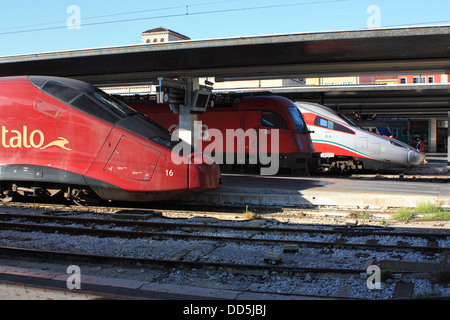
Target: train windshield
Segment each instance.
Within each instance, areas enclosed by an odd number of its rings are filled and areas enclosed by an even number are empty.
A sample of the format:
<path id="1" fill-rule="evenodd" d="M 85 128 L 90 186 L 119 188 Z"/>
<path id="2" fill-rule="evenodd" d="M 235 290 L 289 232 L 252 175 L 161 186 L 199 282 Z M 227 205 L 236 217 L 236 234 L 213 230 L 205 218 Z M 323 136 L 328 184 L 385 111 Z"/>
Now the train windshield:
<path id="1" fill-rule="evenodd" d="M 350 125 L 355 127 L 359 127 L 355 124 L 350 120 L 344 116 L 338 113 L 336 113 L 337 116 L 345 122 Z"/>
<path id="2" fill-rule="evenodd" d="M 172 141 L 170 133 L 158 124 L 149 118 L 145 115 L 138 113 L 134 116 L 125 118 L 116 125 L 121 127 L 137 134 L 158 144 L 167 148 L 172 149 L 178 144 L 178 141 Z"/>
<path id="3" fill-rule="evenodd" d="M 303 117 L 300 111 L 297 107 L 288 107 L 288 109 L 290 112 L 294 120 L 298 131 L 302 132 L 306 132 L 307 131 L 307 127 Z"/>
<path id="4" fill-rule="evenodd" d="M 118 100 L 102 91 L 99 89 L 95 90 L 97 91 L 91 93 L 90 96 L 97 101 L 102 103 L 107 107 L 108 107 L 116 113 L 123 116 L 127 116 L 136 114 L 136 111 L 131 108 L 127 105 Z"/>
<path id="5" fill-rule="evenodd" d="M 30 76 L 29 79 L 34 85 L 47 94 L 82 111 L 115 125 L 118 121 L 136 113 L 133 109 L 120 101 L 110 96 L 99 89 L 93 86 L 83 82 L 71 79 L 50 77 Z"/>

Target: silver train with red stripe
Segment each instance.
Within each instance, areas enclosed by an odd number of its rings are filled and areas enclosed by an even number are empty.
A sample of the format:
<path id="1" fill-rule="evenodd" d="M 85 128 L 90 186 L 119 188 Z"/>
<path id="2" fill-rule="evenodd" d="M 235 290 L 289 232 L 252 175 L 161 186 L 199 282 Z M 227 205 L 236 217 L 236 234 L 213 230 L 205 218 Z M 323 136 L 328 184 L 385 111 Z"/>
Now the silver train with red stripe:
<path id="1" fill-rule="evenodd" d="M 365 170 L 375 170 L 398 169 L 420 165 L 424 163 L 425 155 L 412 147 L 396 139 L 374 133 L 359 127 L 342 115 L 327 107 L 318 104 L 303 102 L 295 102 L 296 105 L 302 113 L 309 130 L 311 131 L 311 137 L 316 153 L 314 166 L 318 169 L 334 171 Z"/>

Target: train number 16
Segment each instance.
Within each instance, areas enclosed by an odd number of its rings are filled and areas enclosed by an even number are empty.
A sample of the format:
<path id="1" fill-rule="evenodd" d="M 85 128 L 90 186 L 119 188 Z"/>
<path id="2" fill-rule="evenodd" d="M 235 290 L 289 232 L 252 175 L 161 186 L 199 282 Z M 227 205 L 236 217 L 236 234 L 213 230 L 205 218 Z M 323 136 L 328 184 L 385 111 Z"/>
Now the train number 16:
<path id="1" fill-rule="evenodd" d="M 174 175 L 172 168 L 171 170 L 166 170 L 165 173 L 166 171 L 166 176 L 171 177 Z"/>

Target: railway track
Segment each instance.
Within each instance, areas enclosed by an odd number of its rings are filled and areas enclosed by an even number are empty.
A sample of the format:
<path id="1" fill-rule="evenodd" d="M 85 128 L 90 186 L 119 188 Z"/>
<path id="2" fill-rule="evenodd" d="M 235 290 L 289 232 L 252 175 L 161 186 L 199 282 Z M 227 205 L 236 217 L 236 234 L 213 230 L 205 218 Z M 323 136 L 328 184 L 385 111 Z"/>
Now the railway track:
<path id="1" fill-rule="evenodd" d="M 138 219 L 145 218 L 152 215 L 170 218 L 210 217 L 225 220 L 239 221 L 252 219 L 254 218 L 248 218 L 244 212 L 245 208 L 233 206 L 212 206 L 189 204 L 166 203 L 154 204 L 151 209 L 130 204 L 125 207 L 109 206 L 91 206 L 87 207 L 53 203 L 27 202 L 17 202 L 13 203 L 0 204 L 0 208 L 19 210 L 25 209 L 35 210 L 47 210 L 49 213 L 54 212 L 61 215 L 71 214 L 71 212 L 82 215 L 91 213 L 99 216 L 108 215 L 108 220 L 123 213 L 131 219 L 135 218 Z M 383 211 L 351 210 L 327 208 L 314 209 L 306 208 L 271 208 L 252 206 L 252 209 L 256 210 L 260 213 L 254 215 L 268 220 L 271 219 L 283 222 L 291 222 L 293 219 L 296 224 L 313 219 L 312 223 L 323 225 L 320 219 L 328 218 L 333 226 L 343 226 L 361 223 L 366 226 L 370 225 L 375 226 L 379 226 L 385 229 L 383 225 L 387 222 L 399 225 L 418 223 L 423 225 L 434 224 L 442 225 L 450 223 L 450 219 L 425 220 L 421 219 L 411 220 L 396 220 L 392 219 L 392 213 Z M 438 233 L 438 228 L 431 233 Z M 357 231 L 353 227 L 352 232 Z"/>
<path id="2" fill-rule="evenodd" d="M 29 258 L 52 259 L 57 259 L 74 262 L 105 263 L 123 265 L 156 266 L 194 268 L 205 269 L 224 269 L 230 272 L 249 272 L 253 274 L 263 274 L 269 272 L 287 272 L 291 275 L 295 274 L 316 273 L 359 274 L 366 271 L 362 269 L 336 268 L 314 268 L 289 266 L 249 264 L 226 263 L 198 261 L 187 261 L 180 259 L 159 259 L 113 256 L 97 254 L 87 254 L 70 252 L 22 248 L 8 247 L 0 247 L 0 255 L 18 258 Z"/>
<path id="3" fill-rule="evenodd" d="M 274 246 L 281 245 L 295 245 L 299 247 L 320 248 L 365 249 L 383 251 L 408 251 L 443 252 L 448 251 L 449 247 L 440 247 L 437 240 L 445 240 L 450 238 L 450 233 L 428 234 L 430 233 L 384 231 L 380 230 L 366 229 L 353 230 L 338 228 L 331 229 L 263 227 L 235 226 L 212 224 L 181 223 L 175 222 L 170 223 L 160 222 L 136 221 L 113 219 L 105 219 L 49 216 L 45 215 L 9 214 L 1 213 L 0 218 L 0 229 L 44 232 L 77 235 L 87 235 L 101 237 L 148 238 L 160 240 L 169 239 L 196 240 L 268 245 Z M 391 237 L 406 238 L 401 240 L 396 240 L 395 244 L 387 245 L 378 243 L 382 237 Z M 408 240 L 420 238 L 426 240 L 426 246 L 411 245 Z M 305 240 L 324 235 L 332 237 L 327 241 Z M 349 241 L 349 238 L 371 237 L 362 243 Z M 218 232 L 233 232 L 229 235 L 217 235 Z M 126 227 L 134 230 L 126 230 L 116 229 Z M 19 222 L 12 222 L 12 220 L 22 220 Z"/>
<path id="4" fill-rule="evenodd" d="M 286 283 L 293 283 L 283 293 L 316 295 L 312 292 L 293 288 L 311 284 L 308 279 L 324 280 L 332 275 L 343 279 L 345 285 L 352 283 L 360 285 L 366 281 L 359 276 L 366 273 L 367 264 L 389 265 L 392 272 L 401 277 L 417 277 L 424 274 L 434 274 L 442 270 L 442 259 L 448 255 L 450 234 L 442 231 L 438 233 L 406 232 L 385 228 L 335 227 L 327 226 L 319 227 L 264 224 L 262 219 L 254 226 L 246 225 L 248 221 L 226 223 L 217 219 L 201 219 L 191 223 L 188 219 L 168 219 L 154 213 L 145 221 L 126 219 L 112 219 L 110 215 L 100 215 L 96 218 L 82 216 L 90 212 L 92 208 L 85 208 L 79 213 L 46 209 L 42 210 L 35 208 L 12 213 L 0 213 L 0 227 L 3 231 L 0 237 L 0 255 L 19 258 L 54 259 L 76 263 L 97 263 L 105 265 L 148 266 L 167 268 L 170 280 L 178 279 L 178 273 L 189 274 L 193 271 L 206 273 L 208 278 L 214 277 L 214 281 L 229 281 L 212 275 L 217 273 L 235 277 L 260 277 L 252 282 L 261 282 L 256 290 L 276 290 L 271 287 L 267 288 L 266 283 L 274 277 L 285 279 L 283 283 L 279 282 L 277 286 L 284 288 Z M 128 213 L 112 208 L 107 208 L 103 211 Z M 316 296 L 327 296 L 334 295 L 330 292 Z M 103 210 L 97 207 L 96 212 Z"/>

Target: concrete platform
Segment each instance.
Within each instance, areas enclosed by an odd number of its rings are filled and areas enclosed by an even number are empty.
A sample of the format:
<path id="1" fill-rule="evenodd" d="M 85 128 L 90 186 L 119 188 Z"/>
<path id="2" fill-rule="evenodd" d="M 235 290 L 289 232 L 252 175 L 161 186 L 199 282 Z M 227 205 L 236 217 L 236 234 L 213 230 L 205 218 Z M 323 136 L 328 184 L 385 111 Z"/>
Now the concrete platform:
<path id="1" fill-rule="evenodd" d="M 58 291 L 53 289 L 47 288 L 42 288 L 31 285 L 24 284 L 4 283 L 0 283 L 0 300 L 93 300 L 100 299 L 100 297 L 83 293 L 73 293 L 66 291 Z"/>
<path id="2" fill-rule="evenodd" d="M 427 165 L 419 168 L 405 176 L 403 180 L 398 179 L 399 175 L 391 176 L 383 176 L 333 177 L 319 176 L 315 177 L 297 176 L 271 176 L 228 174 L 222 174 L 223 185 L 221 189 L 198 195 L 182 201 L 204 204 L 241 206 L 245 208 L 246 205 L 254 206 L 295 207 L 305 208 L 326 207 L 336 207 L 344 209 L 359 209 L 386 210 L 390 208 L 409 207 L 414 207 L 421 202 L 432 202 L 450 209 L 450 175 L 446 166 L 446 162 L 429 161 Z"/>

